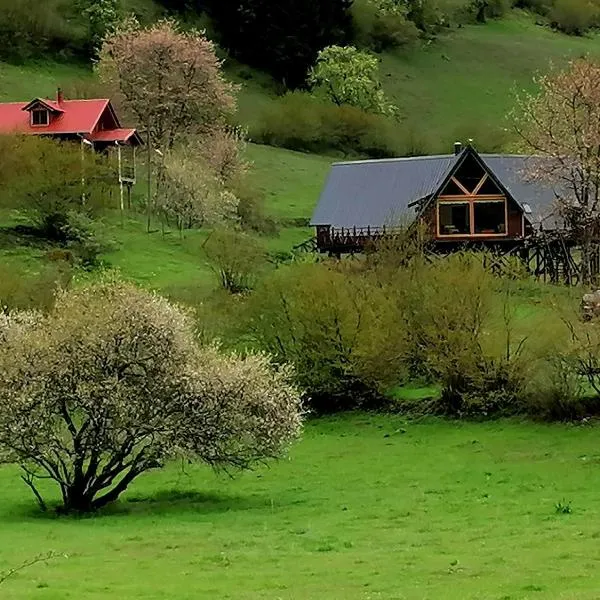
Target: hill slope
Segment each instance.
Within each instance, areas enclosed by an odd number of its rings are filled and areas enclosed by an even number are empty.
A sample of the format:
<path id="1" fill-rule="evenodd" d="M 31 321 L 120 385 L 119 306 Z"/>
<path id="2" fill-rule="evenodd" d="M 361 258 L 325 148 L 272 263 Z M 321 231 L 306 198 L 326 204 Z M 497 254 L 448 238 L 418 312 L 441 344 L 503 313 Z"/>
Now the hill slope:
<path id="1" fill-rule="evenodd" d="M 501 147 L 506 141 L 504 116 L 513 104 L 513 91 L 518 88 L 531 87 L 533 74 L 547 69 L 550 60 L 559 63 L 586 53 L 600 53 L 599 37 L 572 38 L 537 25 L 529 15 L 515 11 L 508 18 L 478 26 L 467 26 L 450 32 L 431 44 L 405 52 L 387 53 L 380 56 L 385 88 L 402 110 L 402 119 L 398 126 L 398 136 L 408 138 L 416 152 L 448 152 L 454 139 L 471 137 L 482 147 Z M 305 224 L 313 210 L 330 164 L 335 158 L 302 154 L 285 150 L 250 144 L 247 155 L 254 165 L 255 184 L 265 192 L 267 212 L 283 225 L 280 236 L 267 240 L 268 248 L 278 251 L 285 250 L 309 237 L 311 231 Z M 202 263 L 197 246 L 191 249 L 190 242 L 145 235 L 143 223 L 132 220 L 123 231 L 116 223 L 112 232 L 119 248 L 107 257 L 130 277 L 161 287 L 197 277 L 206 282 L 208 270 Z M 0 63 L 0 101 L 29 99 L 41 95 L 52 96 L 58 84 L 68 89 L 73 83 L 92 78 L 91 70 L 81 65 L 48 63 L 33 63 L 17 66 Z M 278 99 L 266 75 L 230 63 L 230 75 L 243 83 L 240 99 L 240 121 L 254 127 L 264 111 L 273 110 Z M 9 252 L 13 259 L 33 267 L 42 253 L 38 250 L 10 247 L 0 252 Z"/>

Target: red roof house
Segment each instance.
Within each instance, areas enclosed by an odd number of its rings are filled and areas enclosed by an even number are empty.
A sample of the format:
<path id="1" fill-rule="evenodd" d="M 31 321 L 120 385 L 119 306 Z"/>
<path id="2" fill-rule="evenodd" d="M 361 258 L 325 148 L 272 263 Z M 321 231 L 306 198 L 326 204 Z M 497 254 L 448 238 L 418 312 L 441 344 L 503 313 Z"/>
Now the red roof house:
<path id="1" fill-rule="evenodd" d="M 38 97 L 30 102 L 0 103 L 0 134 L 20 133 L 38 135 L 46 135 L 63 139 L 85 139 L 101 149 L 109 145 L 119 144 L 134 146 L 140 145 L 142 141 L 136 130 L 131 128 L 122 128 L 109 99 L 65 100 L 61 91 L 58 90 L 56 101 Z"/>

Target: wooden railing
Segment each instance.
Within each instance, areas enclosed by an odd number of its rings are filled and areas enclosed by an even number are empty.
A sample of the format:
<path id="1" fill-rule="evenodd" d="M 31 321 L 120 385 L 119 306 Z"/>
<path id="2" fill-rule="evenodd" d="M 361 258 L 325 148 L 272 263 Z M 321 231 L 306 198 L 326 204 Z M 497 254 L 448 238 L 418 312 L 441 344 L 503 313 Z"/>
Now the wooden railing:
<path id="1" fill-rule="evenodd" d="M 369 244 L 371 244 L 385 238 L 392 238 L 402 234 L 405 230 L 398 227 L 368 227 L 339 228 L 331 227 L 317 228 L 317 246 L 322 251 L 359 251 Z"/>

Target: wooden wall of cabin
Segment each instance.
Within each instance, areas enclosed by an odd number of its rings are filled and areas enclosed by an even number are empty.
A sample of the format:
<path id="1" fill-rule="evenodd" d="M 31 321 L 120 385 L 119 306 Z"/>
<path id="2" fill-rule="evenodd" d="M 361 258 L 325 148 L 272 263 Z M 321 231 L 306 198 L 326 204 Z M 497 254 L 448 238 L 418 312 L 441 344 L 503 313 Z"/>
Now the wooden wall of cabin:
<path id="1" fill-rule="evenodd" d="M 425 232 L 431 239 L 435 239 L 437 236 L 437 202 L 435 202 L 430 204 L 423 214 L 421 218 L 421 224 L 425 226 Z"/>
<path id="2" fill-rule="evenodd" d="M 521 209 L 513 202 L 509 200 L 508 203 L 508 238 L 519 238 L 523 237 L 523 217 Z"/>

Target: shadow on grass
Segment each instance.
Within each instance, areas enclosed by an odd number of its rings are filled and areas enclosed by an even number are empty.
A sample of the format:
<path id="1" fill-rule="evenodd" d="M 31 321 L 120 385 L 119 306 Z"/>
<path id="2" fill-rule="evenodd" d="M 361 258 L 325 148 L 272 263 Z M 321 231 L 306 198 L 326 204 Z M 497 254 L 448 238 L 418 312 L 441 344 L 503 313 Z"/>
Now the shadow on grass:
<path id="1" fill-rule="evenodd" d="M 46 249 L 54 247 L 56 245 L 41 235 L 39 229 L 30 226 L 22 225 L 17 225 L 12 227 L 0 227 L 0 250 L 8 250 L 17 247 L 26 247 L 42 249 Z"/>
<path id="2" fill-rule="evenodd" d="M 63 520 L 73 521 L 134 515 L 138 516 L 164 514 L 202 514 L 221 513 L 233 511 L 256 510 L 271 509 L 270 501 L 267 497 L 256 494 L 249 496 L 232 495 L 215 492 L 204 492 L 192 490 L 171 489 L 161 491 L 148 495 L 128 495 L 96 512 L 87 514 L 67 514 L 61 513 L 59 504 L 49 504 L 47 512 L 41 511 L 33 501 L 13 506 L 13 509 L 0 517 L 0 522 L 20 520 L 32 521 Z"/>

